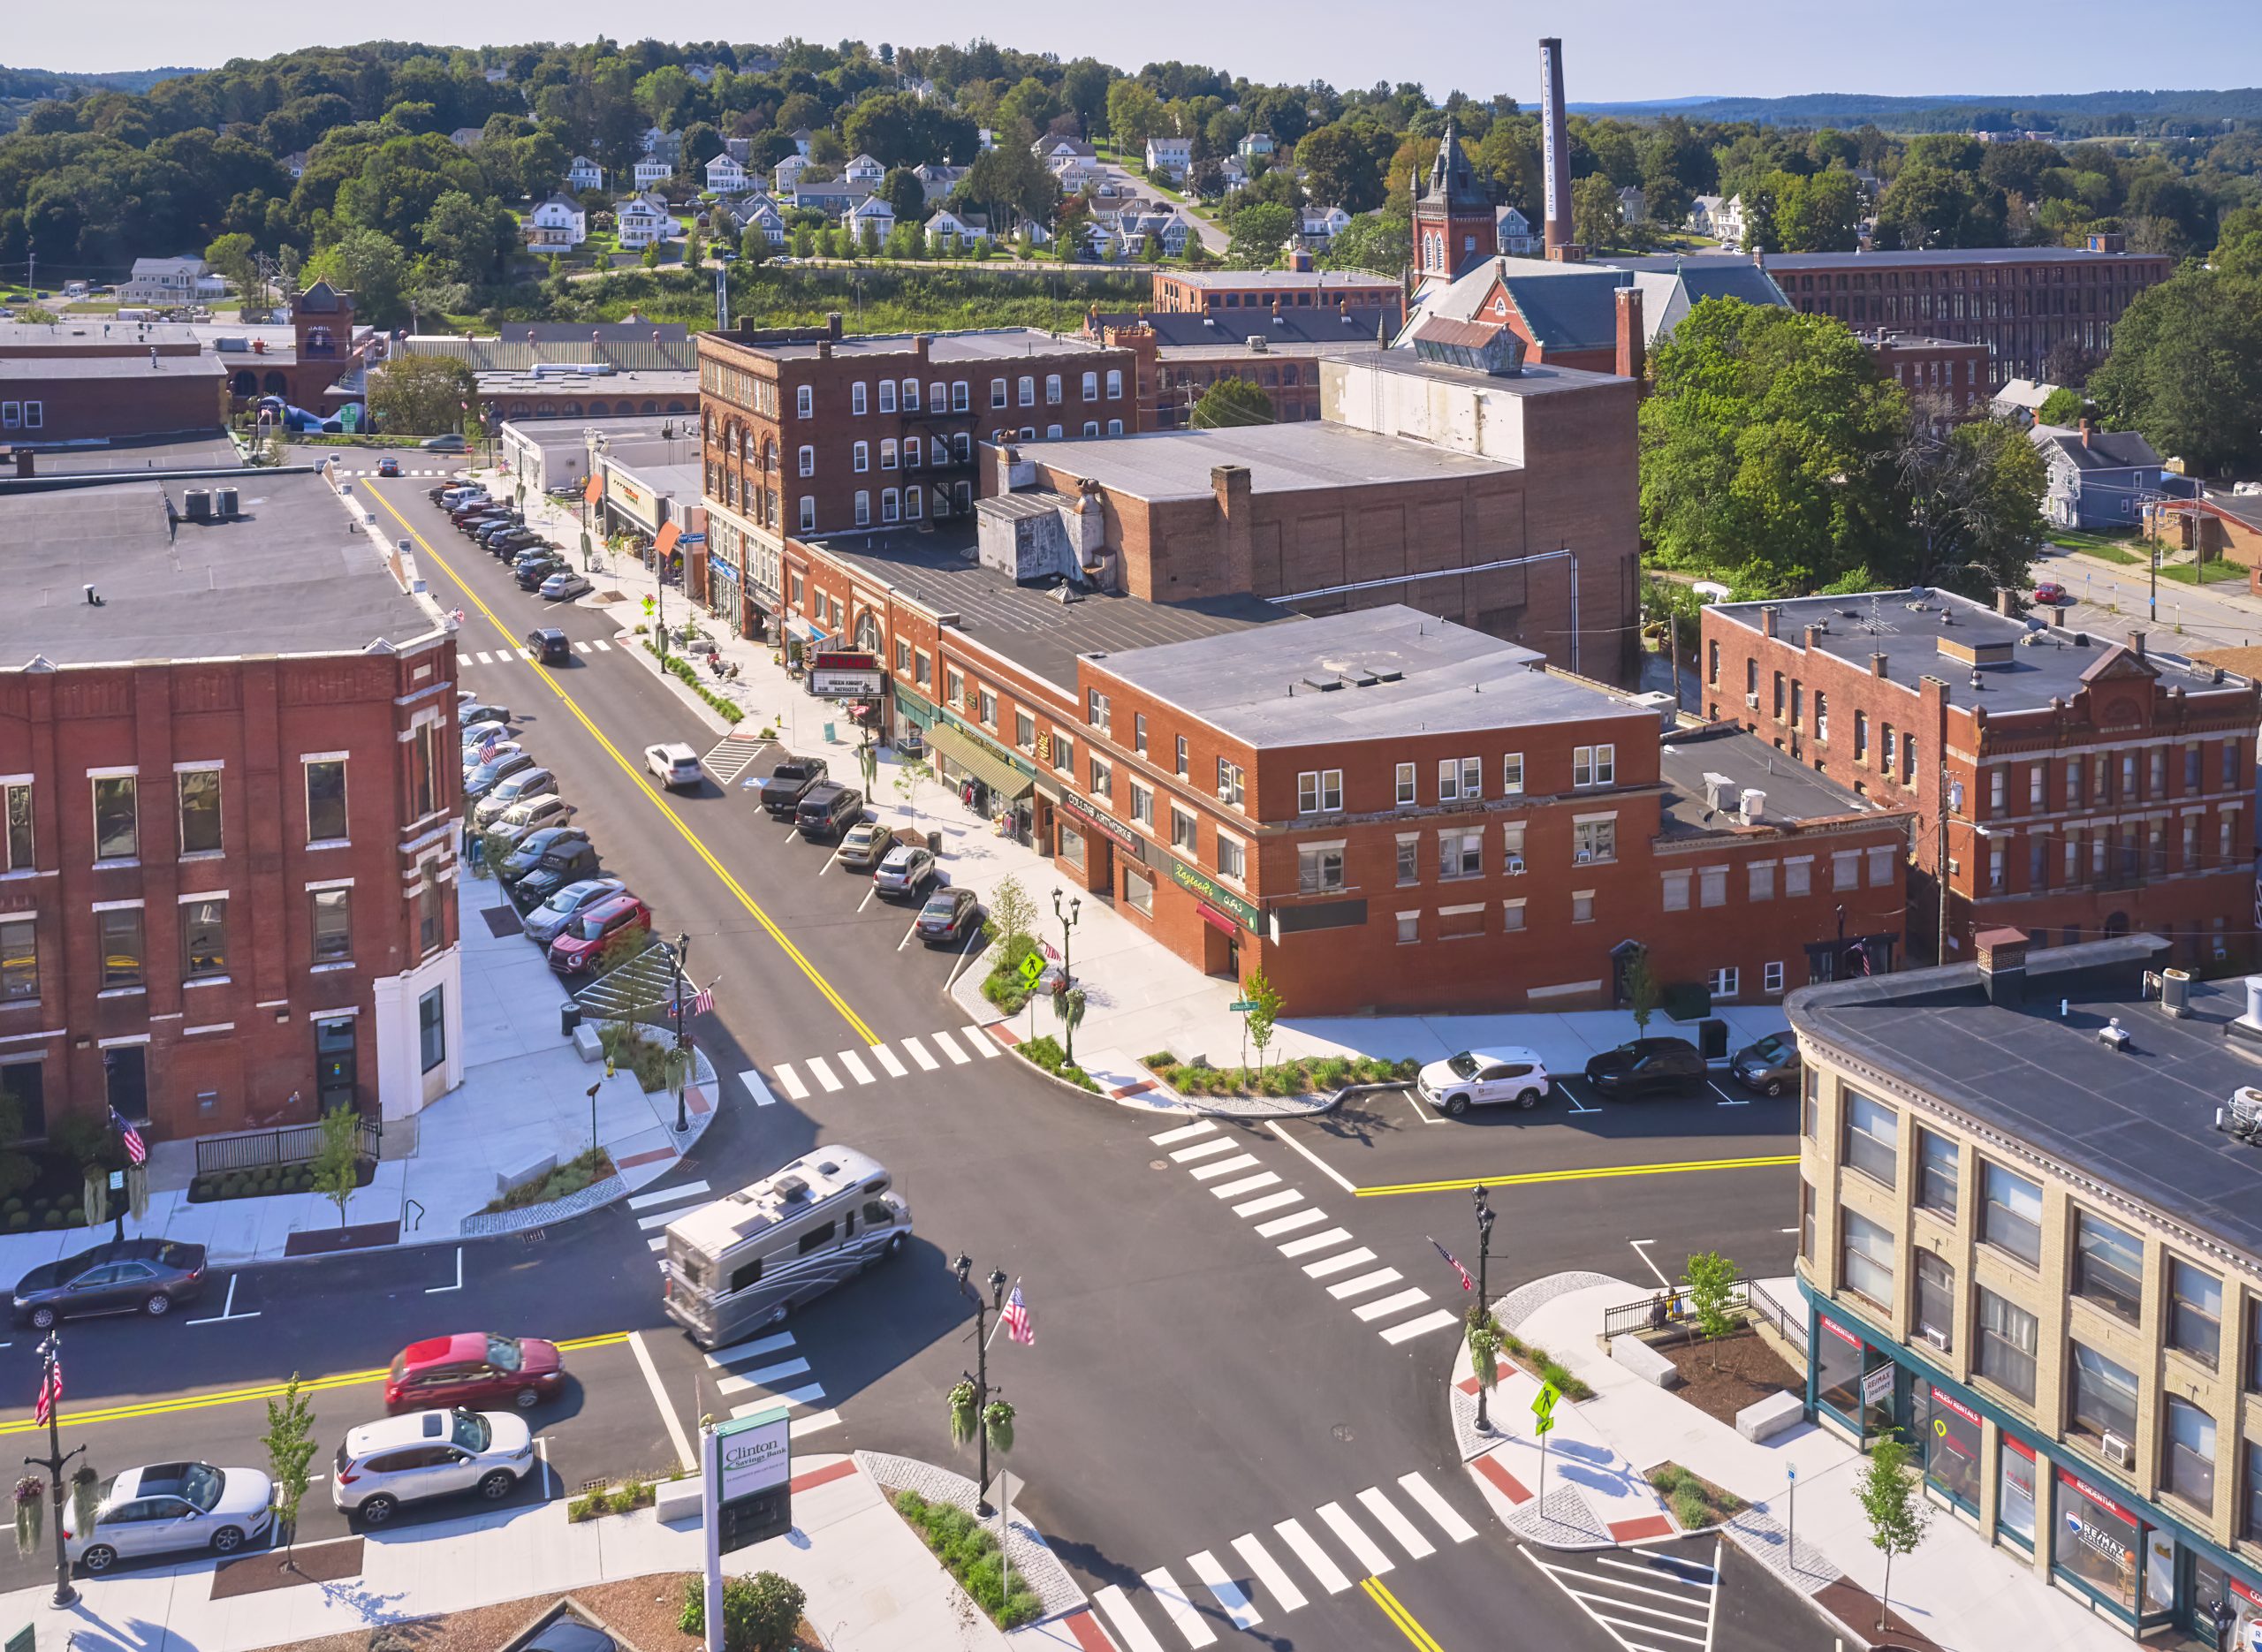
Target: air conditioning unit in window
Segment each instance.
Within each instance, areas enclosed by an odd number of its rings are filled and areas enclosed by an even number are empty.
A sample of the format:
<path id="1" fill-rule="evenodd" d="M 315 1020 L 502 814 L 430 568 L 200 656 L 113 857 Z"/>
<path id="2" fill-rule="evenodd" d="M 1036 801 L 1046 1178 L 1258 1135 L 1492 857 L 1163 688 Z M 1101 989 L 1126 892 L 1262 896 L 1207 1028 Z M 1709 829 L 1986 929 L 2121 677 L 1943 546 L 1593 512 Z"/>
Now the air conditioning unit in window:
<path id="1" fill-rule="evenodd" d="M 1519 854 L 1510 854 L 1507 857 L 1506 870 L 1507 875 L 1513 875 L 1523 874 L 1525 868 L 1524 858 Z"/>
<path id="2" fill-rule="evenodd" d="M 1922 1333 L 1927 1341 L 1937 1349 L 1944 1353 L 1947 1350 L 1949 1342 L 1948 1334 L 1946 1330 L 1930 1326 L 1921 1327 Z"/>
<path id="3" fill-rule="evenodd" d="M 1582 849 L 1575 852 L 1575 864 L 1583 864 L 1591 861 L 1593 857 L 1590 851 Z"/>
<path id="4" fill-rule="evenodd" d="M 2133 1448 L 2129 1442 L 2114 1433 L 2107 1430 L 2103 1436 L 2099 1451 L 2106 1461 L 2123 1469 L 2133 1468 Z"/>
<path id="5" fill-rule="evenodd" d="M 1744 704 L 1748 709 L 1757 710 L 1759 704 L 1759 697 L 1756 691 L 1744 694 Z"/>

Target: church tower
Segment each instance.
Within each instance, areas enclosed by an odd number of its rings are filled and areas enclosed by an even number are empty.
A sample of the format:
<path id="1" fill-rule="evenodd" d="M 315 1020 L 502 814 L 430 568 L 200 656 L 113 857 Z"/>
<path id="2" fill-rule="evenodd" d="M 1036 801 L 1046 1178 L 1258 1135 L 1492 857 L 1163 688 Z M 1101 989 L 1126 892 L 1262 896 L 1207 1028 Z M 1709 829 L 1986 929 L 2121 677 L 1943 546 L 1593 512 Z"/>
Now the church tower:
<path id="1" fill-rule="evenodd" d="M 1424 285 L 1444 284 L 1498 253 L 1497 222 L 1489 195 L 1461 148 L 1454 124 L 1448 119 L 1426 184 L 1413 205 L 1413 253 L 1417 278 Z"/>

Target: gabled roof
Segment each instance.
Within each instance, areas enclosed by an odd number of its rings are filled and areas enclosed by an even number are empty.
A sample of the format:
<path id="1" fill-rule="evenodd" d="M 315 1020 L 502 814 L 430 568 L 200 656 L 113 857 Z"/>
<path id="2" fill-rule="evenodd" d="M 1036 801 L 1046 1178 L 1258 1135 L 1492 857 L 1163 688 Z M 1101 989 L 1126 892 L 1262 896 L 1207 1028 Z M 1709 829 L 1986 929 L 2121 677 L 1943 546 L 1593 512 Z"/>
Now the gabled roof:
<path id="1" fill-rule="evenodd" d="M 1449 118 L 1431 169 L 1429 179 L 1420 200 L 1424 203 L 1454 208 L 1490 210 L 1491 204 L 1488 194 L 1461 148 L 1454 123 Z"/>
<path id="2" fill-rule="evenodd" d="M 351 295 L 343 295 L 325 280 L 319 280 L 299 295 L 294 306 L 296 311 L 307 314 L 334 314 L 344 308 Z"/>
<path id="3" fill-rule="evenodd" d="M 2030 439 L 2046 452 L 2055 451 L 2075 468 L 2084 473 L 2131 468 L 2159 468 L 2162 462 L 2160 455 L 2139 434 L 2130 431 L 2109 431 L 2092 429 L 2086 442 L 2079 429 L 2038 425 L 2029 432 Z"/>
<path id="4" fill-rule="evenodd" d="M 877 160 L 868 153 L 861 152 L 847 163 L 846 166 L 863 170 L 878 169 L 884 171 L 885 170 Z"/>

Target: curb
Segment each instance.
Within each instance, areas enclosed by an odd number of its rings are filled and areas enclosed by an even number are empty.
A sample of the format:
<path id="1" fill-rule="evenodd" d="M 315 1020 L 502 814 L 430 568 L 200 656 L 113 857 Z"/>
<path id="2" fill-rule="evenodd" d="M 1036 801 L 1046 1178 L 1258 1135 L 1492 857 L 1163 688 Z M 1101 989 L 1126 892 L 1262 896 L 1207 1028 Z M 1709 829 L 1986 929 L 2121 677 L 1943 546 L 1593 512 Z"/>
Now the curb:
<path id="1" fill-rule="evenodd" d="M 468 1239 L 508 1234 L 583 1215 L 627 1195 L 626 1182 L 617 1173 L 564 1198 L 498 1212 L 475 1212 L 461 1218 L 458 1237 Z"/>
<path id="2" fill-rule="evenodd" d="M 616 647 L 633 655 L 642 665 L 710 728 L 725 737 L 734 733 L 747 720 L 745 716 L 732 723 L 691 691 L 687 686 L 664 668 L 649 647 L 649 634 L 639 634 L 631 627 L 623 627 L 616 635 Z"/>
<path id="3" fill-rule="evenodd" d="M 850 1454 L 857 1467 L 882 1489 L 892 1513 L 896 1512 L 889 1489 L 911 1489 L 933 1501 L 945 1502 L 971 1514 L 978 1499 L 975 1481 L 944 1466 L 899 1455 L 859 1450 Z M 1045 1622 L 1088 1607 L 1090 1601 L 1033 1521 L 1014 1512 L 1009 1538 L 1023 1557 L 1033 1554 L 1040 1557 L 1040 1567 L 1031 1570 L 1021 1557 L 1013 1558 L 1014 1570 L 1038 1601 L 1043 1614 L 1036 1622 Z M 975 1607 L 978 1620 L 987 1623 L 989 1618 Z M 953 1578 L 953 1586 L 964 1589 Z"/>

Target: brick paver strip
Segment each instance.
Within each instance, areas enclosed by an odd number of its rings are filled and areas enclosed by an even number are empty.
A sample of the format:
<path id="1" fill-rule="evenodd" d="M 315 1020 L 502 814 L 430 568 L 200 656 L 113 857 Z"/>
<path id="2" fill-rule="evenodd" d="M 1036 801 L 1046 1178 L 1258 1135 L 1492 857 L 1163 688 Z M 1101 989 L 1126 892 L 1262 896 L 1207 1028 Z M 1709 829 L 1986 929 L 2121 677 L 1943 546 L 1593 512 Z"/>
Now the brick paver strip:
<path id="1" fill-rule="evenodd" d="M 617 1168 L 623 1170 L 678 1156 L 676 1149 L 672 1147 L 658 1147 L 641 1153 L 626 1156 L 617 1161 Z"/>
<path id="2" fill-rule="evenodd" d="M 857 1464 L 851 1458 L 795 1477 L 789 1481 L 789 1492 L 801 1492 L 858 1473 Z"/>
<path id="3" fill-rule="evenodd" d="M 1514 1504 L 1520 1504 L 1530 1500 L 1533 1494 L 1526 1489 L 1493 1458 L 1486 1454 L 1474 1459 L 1472 1466 Z"/>
<path id="4" fill-rule="evenodd" d="M 1878 1616 L 1877 1597 L 1842 1577 L 1816 1592 L 1816 1602 L 1839 1621 L 1865 1638 L 1874 1634 Z M 1887 1611 L 1886 1638 L 1878 1644 L 1908 1648 L 1908 1652 L 1943 1652 L 1937 1643 L 1910 1625 L 1898 1612 Z"/>
<path id="5" fill-rule="evenodd" d="M 1089 1608 L 1073 1612 L 1062 1622 L 1082 1652 L 1117 1652 L 1113 1643 L 1100 1627 Z"/>
<path id="6" fill-rule="evenodd" d="M 1635 1519 L 1608 1523 L 1608 1530 L 1613 1539 L 1621 1543 L 1633 1542 L 1653 1537 L 1672 1535 L 1675 1530 L 1673 1522 L 1664 1515 L 1655 1515 Z"/>

